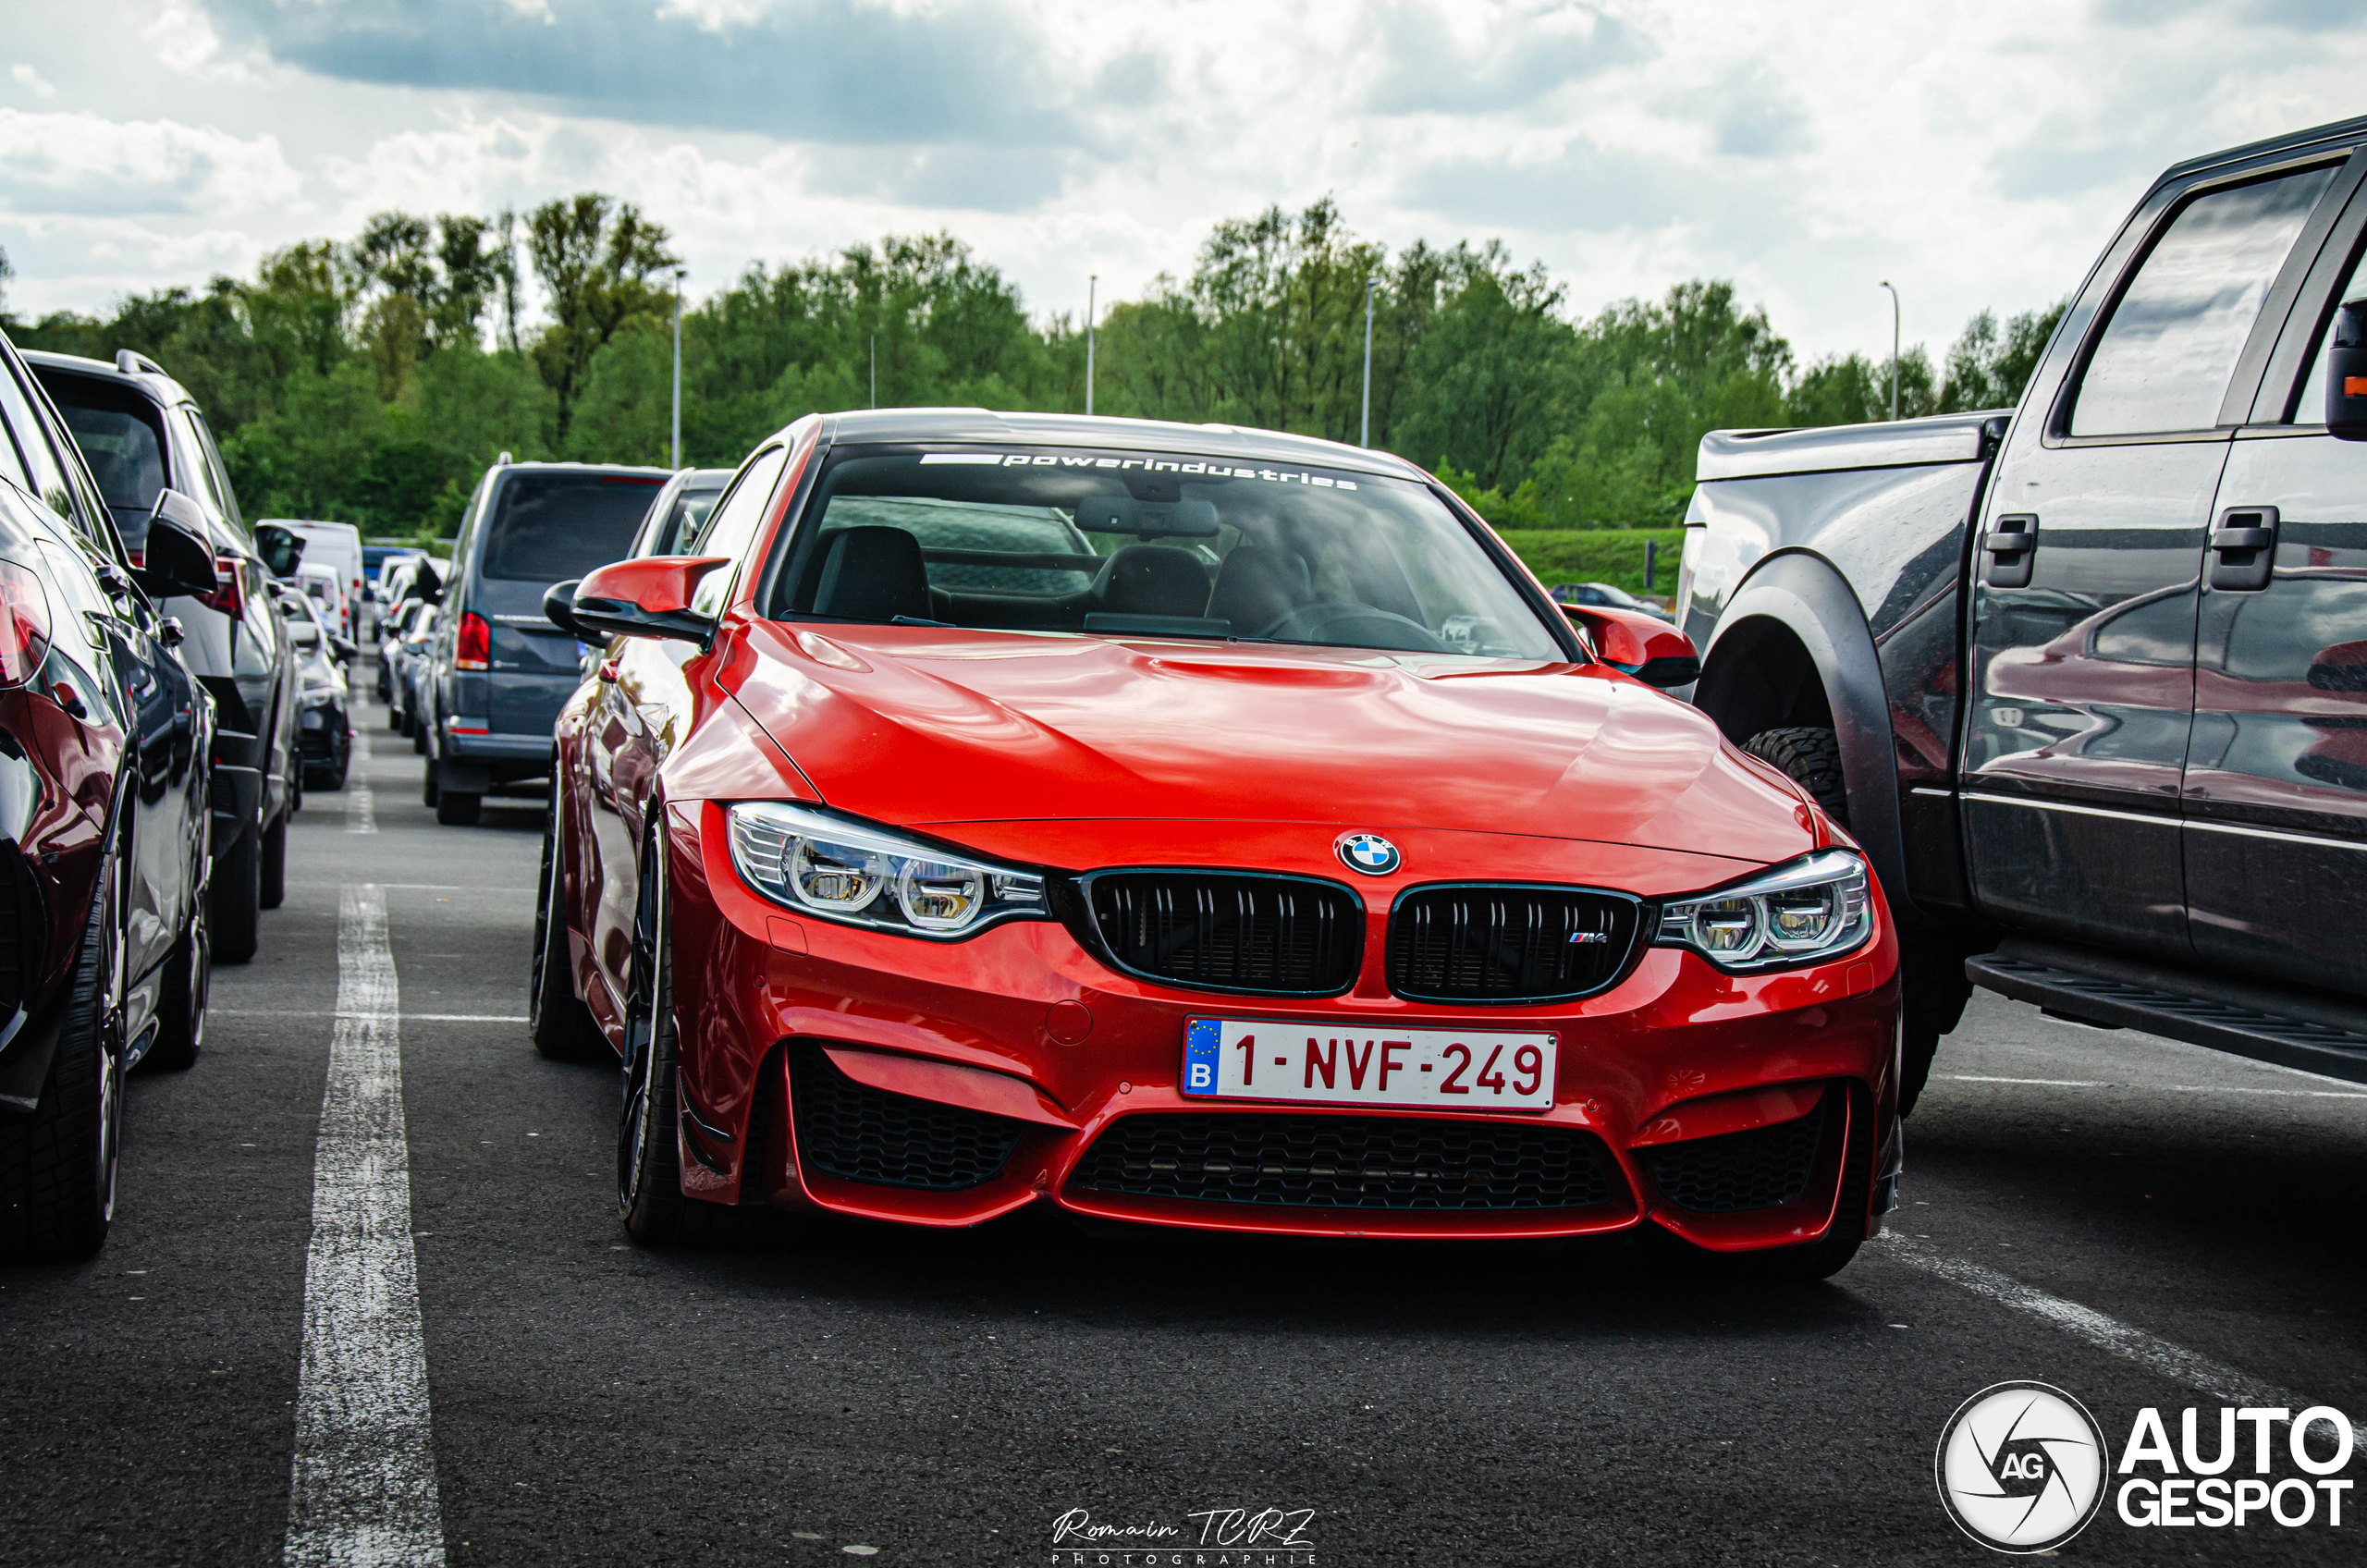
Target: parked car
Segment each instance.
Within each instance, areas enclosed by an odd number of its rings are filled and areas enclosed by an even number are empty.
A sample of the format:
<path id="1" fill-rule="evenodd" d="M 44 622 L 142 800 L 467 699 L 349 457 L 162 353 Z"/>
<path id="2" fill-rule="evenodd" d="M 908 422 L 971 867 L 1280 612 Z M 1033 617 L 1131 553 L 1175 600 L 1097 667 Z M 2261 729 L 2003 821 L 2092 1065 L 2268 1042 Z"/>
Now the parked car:
<path id="1" fill-rule="evenodd" d="M 178 490 L 201 513 L 216 556 L 218 585 L 213 592 L 169 597 L 158 607 L 185 629 L 178 654 L 215 701 L 211 951 L 217 962 L 244 962 L 258 949 L 260 910 L 277 907 L 283 897 L 287 820 L 300 787 L 296 733 L 297 685 L 293 655 L 264 586 L 269 574 L 199 409 L 187 391 L 152 361 L 125 349 L 113 364 L 64 354 L 32 351 L 22 356 L 55 403 L 90 466 L 132 562 L 141 561 L 147 521 L 164 487 Z"/>
<path id="2" fill-rule="evenodd" d="M 308 548 L 293 577 L 293 584 L 311 599 L 319 610 L 325 626 L 342 635 L 350 635 L 354 623 L 353 602 L 348 595 L 338 567 L 316 565 L 310 559 Z"/>
<path id="3" fill-rule="evenodd" d="M 54 409 L 10 345 L 0 337 L 0 920 L 5 920 L 9 962 L 0 967 L 0 1256 L 71 1257 L 102 1245 L 114 1214 L 125 1072 L 142 1060 L 166 1067 L 190 1066 L 203 1043 L 208 986 L 207 838 L 212 794 L 213 705 L 175 650 L 183 631 L 158 602 L 212 591 L 217 571 L 207 517 L 182 496 L 162 489 L 141 526 L 146 557 L 136 566 L 123 547 L 108 504 Z"/>
<path id="4" fill-rule="evenodd" d="M 1680 588 L 1680 620 L 1706 651 L 1695 699 L 1732 739 L 1797 778 L 1861 843 L 1899 917 L 1905 957 L 1905 1098 L 1910 1103 L 1975 983 L 2075 1020 L 2147 1032 L 2355 1081 L 2367 1081 L 2367 965 L 2354 937 L 2367 918 L 2367 431 L 2346 345 L 2367 340 L 2367 118 L 2179 163 L 2149 189 L 2074 297 L 2015 410 L 1832 430 L 1713 433 L 1702 442 Z"/>
<path id="5" fill-rule="evenodd" d="M 695 541 L 718 497 L 735 472 L 730 469 L 682 469 L 672 474 L 652 501 L 627 553 L 628 557 L 687 554 L 687 545 Z"/>
<path id="6" fill-rule="evenodd" d="M 347 607 L 344 624 L 331 628 L 358 640 L 362 633 L 362 612 L 368 586 L 364 562 L 365 552 L 358 528 L 349 523 L 278 519 L 262 521 L 282 527 L 307 542 L 301 559 L 304 567 L 328 570 L 339 586 L 340 597 Z"/>
<path id="7" fill-rule="evenodd" d="M 425 741 L 421 732 L 421 688 L 440 609 L 436 605 L 420 603 L 410 630 L 397 643 L 394 659 L 393 724 L 399 732 L 413 739 L 415 752 L 424 752 Z"/>
<path id="8" fill-rule="evenodd" d="M 555 630 L 543 610 L 544 596 L 552 585 L 625 557 L 656 492 L 670 477 L 665 470 L 569 463 L 496 463 L 481 480 L 463 519 L 443 594 L 420 712 L 428 760 L 423 794 L 445 825 L 475 823 L 484 792 L 546 774 L 553 722 L 581 679 L 575 643 Z"/>
<path id="9" fill-rule="evenodd" d="M 350 766 L 352 735 L 346 662 L 354 655 L 354 643 L 326 625 L 313 598 L 276 582 L 273 586 L 299 660 L 300 692 L 299 734 L 304 786 L 332 790 L 342 790 Z"/>
<path id="10" fill-rule="evenodd" d="M 423 613 L 432 608 L 424 600 L 412 599 L 388 608 L 378 623 L 375 691 L 380 701 L 388 705 L 388 728 L 401 731 L 396 672 L 403 637 L 417 626 Z"/>
<path id="11" fill-rule="evenodd" d="M 1613 584 L 1600 582 L 1561 583 L 1552 589 L 1551 595 L 1555 602 L 1567 606 L 1612 606 L 1639 612 L 1664 620 L 1673 620 L 1671 612 L 1655 604 L 1631 594 Z"/>
<path id="12" fill-rule="evenodd" d="M 1532 1236 L 1647 1230 L 1781 1277 L 1821 1277 L 1844 1266 L 1889 1206 L 1896 1170 L 1895 935 L 1862 859 L 1797 787 L 1725 744 L 1703 715 L 1637 679 L 1690 680 L 1690 644 L 1665 622 L 1604 606 L 1572 623 L 1480 520 L 1432 477 L 1384 453 L 1266 432 L 964 410 L 889 410 L 803 419 L 761 445 L 718 503 L 692 557 L 641 557 L 592 571 L 560 614 L 609 646 L 558 721 L 529 1013 L 545 1051 L 617 1053 L 623 1066 L 618 1203 L 632 1236 L 692 1239 L 765 1202 L 926 1225 L 973 1224 L 1039 1201 L 1100 1219 L 1302 1235 Z"/>

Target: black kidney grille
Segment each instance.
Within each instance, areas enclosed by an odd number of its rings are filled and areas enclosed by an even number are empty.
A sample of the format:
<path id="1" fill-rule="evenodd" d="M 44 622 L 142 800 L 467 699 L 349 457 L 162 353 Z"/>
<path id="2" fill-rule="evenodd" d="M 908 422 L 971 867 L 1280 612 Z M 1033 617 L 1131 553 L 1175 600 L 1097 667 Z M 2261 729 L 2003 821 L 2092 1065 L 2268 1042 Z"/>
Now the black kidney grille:
<path id="1" fill-rule="evenodd" d="M 1533 1124 L 1351 1116 L 1156 1113 L 1123 1117 L 1094 1142 L 1070 1178 L 1073 1185 L 1097 1191 L 1197 1201 L 1334 1208 L 1454 1211 L 1584 1208 L 1604 1205 L 1625 1190 L 1597 1138 L 1582 1131 Z"/>
<path id="2" fill-rule="evenodd" d="M 1664 1198 L 1674 1207 L 1700 1213 L 1723 1213 L 1778 1207 L 1799 1200 L 1809 1188 L 1821 1143 L 1829 1095 L 1804 1118 L 1743 1132 L 1650 1147 L 1636 1151 Z"/>
<path id="3" fill-rule="evenodd" d="M 1465 1002 L 1502 1002 L 1565 999 L 1600 990 L 1616 979 L 1626 964 L 1638 927 L 1637 903 L 1622 896 L 1574 889 L 1493 886 L 1418 888 L 1401 897 L 1389 924 L 1388 973 L 1392 991 L 1409 999 Z"/>
<path id="4" fill-rule="evenodd" d="M 1125 872 L 1098 874 L 1086 882 L 1090 917 L 1103 949 L 1121 970 L 1189 987 L 1274 994 L 1332 994 L 1353 984 L 1362 954 L 1362 908 L 1344 888 L 1310 879 L 1181 872 Z"/>
<path id="5" fill-rule="evenodd" d="M 791 1096 L 799 1157 L 806 1169 L 846 1181 L 897 1187 L 955 1191 L 977 1186 L 999 1175 L 1024 1127 L 1019 1121 L 870 1088 L 845 1076 L 818 1047 L 803 1043 L 791 1050 Z"/>

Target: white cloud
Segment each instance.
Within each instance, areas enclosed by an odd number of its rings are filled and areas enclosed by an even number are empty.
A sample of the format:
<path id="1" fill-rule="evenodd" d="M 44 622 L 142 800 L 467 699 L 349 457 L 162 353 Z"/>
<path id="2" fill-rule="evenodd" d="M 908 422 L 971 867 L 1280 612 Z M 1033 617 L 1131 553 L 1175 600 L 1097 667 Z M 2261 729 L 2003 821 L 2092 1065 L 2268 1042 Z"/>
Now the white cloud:
<path id="1" fill-rule="evenodd" d="M 56 90 L 54 84 L 45 80 L 35 67 L 28 63 L 18 63 L 11 67 L 10 75 L 15 81 L 32 92 L 37 98 L 47 99 L 55 97 Z"/>
<path id="2" fill-rule="evenodd" d="M 2027 310 L 2067 292 L 2153 174 L 2174 159 L 2352 113 L 2367 41 L 2331 0 L 2237 0 L 2229 4 L 1965 0 L 1902 7 L 1883 0 L 1306 0 L 1290 8 L 1253 0 L 83 0 L 75 7 L 32 7 L 12 41 L 73 103 L 138 104 L 137 111 L 1 123 L 0 234 L 18 264 L 18 308 L 98 307 L 116 290 L 197 281 L 192 260 L 351 231 L 369 212 L 516 209 L 590 186 L 632 198 L 674 231 L 697 288 L 717 287 L 750 261 L 801 256 L 899 230 L 950 228 L 1018 279 L 1036 312 L 1082 311 L 1086 273 L 1101 275 L 1103 300 L 1136 293 L 1159 271 L 1184 271 L 1215 220 L 1334 194 L 1354 227 L 1390 245 L 1502 236 L 1521 259 L 1543 258 L 1580 312 L 1700 275 L 1733 277 L 1805 354 L 1888 347 L 1887 276 L 1901 285 L 1908 337 L 1942 348 L 1976 309 Z"/>

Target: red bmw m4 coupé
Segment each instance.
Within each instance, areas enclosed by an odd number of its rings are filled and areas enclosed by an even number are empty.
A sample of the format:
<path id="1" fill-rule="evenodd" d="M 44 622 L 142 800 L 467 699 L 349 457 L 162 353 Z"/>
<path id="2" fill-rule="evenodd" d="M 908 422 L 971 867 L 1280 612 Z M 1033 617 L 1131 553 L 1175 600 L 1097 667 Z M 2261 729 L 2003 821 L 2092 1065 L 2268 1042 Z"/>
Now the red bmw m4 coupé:
<path id="1" fill-rule="evenodd" d="M 806 418 L 754 452 L 683 555 L 623 561 L 554 593 L 552 615 L 606 653 L 558 722 L 533 971 L 533 1032 L 546 1053 L 620 1056 L 619 1204 L 634 1237 L 695 1240 L 743 1205 L 776 1205 L 932 1226 L 972 1225 L 1036 1203 L 1108 1220 L 1309 1235 L 1541 1238 L 1655 1226 L 1708 1253 L 1760 1253 L 1775 1273 L 1816 1277 L 1842 1267 L 1890 1204 L 1897 1167 L 1895 937 L 1866 862 L 1803 791 L 1660 689 L 1692 678 L 1692 647 L 1665 623 L 1621 609 L 1559 608 L 1475 514 L 1408 463 L 1329 442 L 1223 427 L 934 409 Z"/>

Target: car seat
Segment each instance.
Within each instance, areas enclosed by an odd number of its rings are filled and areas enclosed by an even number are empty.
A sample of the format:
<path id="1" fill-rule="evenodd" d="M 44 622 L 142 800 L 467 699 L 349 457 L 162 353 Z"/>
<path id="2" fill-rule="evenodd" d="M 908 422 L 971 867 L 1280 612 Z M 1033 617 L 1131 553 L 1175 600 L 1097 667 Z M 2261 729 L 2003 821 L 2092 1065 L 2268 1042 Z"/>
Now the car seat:
<path id="1" fill-rule="evenodd" d="M 1193 553 L 1172 546 L 1136 545 L 1119 549 L 1098 574 L 1091 593 L 1103 613 L 1199 619 L 1208 604 L 1210 590 L 1208 574 Z"/>
<path id="2" fill-rule="evenodd" d="M 1309 571 L 1305 558 L 1293 552 L 1273 546 L 1244 543 L 1228 554 L 1220 569 L 1207 611 L 1208 618 L 1229 620 L 1235 633 L 1255 634 L 1276 623 L 1312 599 Z"/>
<path id="3" fill-rule="evenodd" d="M 861 620 L 888 622 L 900 616 L 919 619 L 935 619 L 926 569 L 918 540 L 909 532 L 891 526 L 867 525 L 840 529 L 828 535 L 813 602 L 814 613 Z"/>

